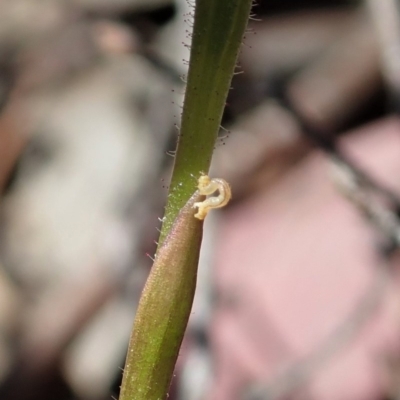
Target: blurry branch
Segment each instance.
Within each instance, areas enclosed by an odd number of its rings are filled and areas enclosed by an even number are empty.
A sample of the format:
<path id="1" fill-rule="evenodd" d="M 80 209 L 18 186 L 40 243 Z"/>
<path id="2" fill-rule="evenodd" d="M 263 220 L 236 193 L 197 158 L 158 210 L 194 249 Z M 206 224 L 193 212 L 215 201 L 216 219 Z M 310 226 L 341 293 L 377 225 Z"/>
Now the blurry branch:
<path id="1" fill-rule="evenodd" d="M 350 165 L 337 158 L 331 157 L 333 164 L 334 178 L 339 188 L 354 205 L 366 216 L 373 226 L 380 232 L 383 237 L 388 250 L 399 247 L 400 243 L 400 222 L 398 217 L 395 212 L 390 209 L 389 205 L 385 204 L 384 194 L 378 188 L 374 187 L 357 175 L 356 171 L 350 167 Z"/>

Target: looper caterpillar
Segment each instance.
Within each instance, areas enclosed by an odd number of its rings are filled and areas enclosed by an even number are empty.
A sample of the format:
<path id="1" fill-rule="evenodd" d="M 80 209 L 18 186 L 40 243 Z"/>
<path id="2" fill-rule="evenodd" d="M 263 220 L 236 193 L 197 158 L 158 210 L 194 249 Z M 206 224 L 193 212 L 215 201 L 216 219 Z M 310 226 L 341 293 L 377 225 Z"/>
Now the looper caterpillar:
<path id="1" fill-rule="evenodd" d="M 224 207 L 229 201 L 232 198 L 230 185 L 224 179 L 220 178 L 215 178 L 211 179 L 208 175 L 202 174 L 198 180 L 198 190 L 201 195 L 210 195 L 218 191 L 219 194 L 216 196 L 209 197 L 205 200 L 201 202 L 194 203 L 193 207 L 198 208 L 198 212 L 195 214 L 195 218 L 200 220 L 204 220 L 210 210 L 212 209 Z"/>

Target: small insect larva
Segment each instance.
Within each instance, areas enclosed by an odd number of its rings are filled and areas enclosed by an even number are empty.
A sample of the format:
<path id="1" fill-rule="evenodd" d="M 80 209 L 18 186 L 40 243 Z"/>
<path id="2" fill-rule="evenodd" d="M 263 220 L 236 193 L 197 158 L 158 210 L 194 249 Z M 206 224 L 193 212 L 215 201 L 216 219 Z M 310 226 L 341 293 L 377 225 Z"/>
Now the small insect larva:
<path id="1" fill-rule="evenodd" d="M 231 189 L 229 184 L 223 179 L 219 178 L 215 178 L 211 179 L 208 175 L 202 174 L 198 180 L 198 190 L 201 195 L 210 195 L 218 191 L 219 194 L 216 196 L 209 197 L 205 200 L 201 202 L 196 202 L 193 206 L 194 208 L 198 208 L 198 212 L 195 214 L 195 218 L 202 220 L 204 220 L 210 210 L 216 208 L 220 208 L 224 206 L 228 203 L 231 198 Z"/>

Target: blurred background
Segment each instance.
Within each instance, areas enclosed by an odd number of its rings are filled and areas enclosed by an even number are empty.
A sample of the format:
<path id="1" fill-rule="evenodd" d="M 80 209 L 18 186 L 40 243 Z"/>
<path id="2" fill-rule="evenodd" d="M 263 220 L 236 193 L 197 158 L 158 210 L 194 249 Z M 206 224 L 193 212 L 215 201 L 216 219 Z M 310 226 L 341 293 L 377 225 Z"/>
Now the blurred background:
<path id="1" fill-rule="evenodd" d="M 228 207 L 207 216 L 196 299 L 169 396 L 173 400 L 343 400 L 400 399 L 400 263 L 397 250 L 400 240 L 400 4 L 396 0 L 334 1 L 258 0 L 245 37 L 216 148 L 210 176 L 225 178 L 232 185 L 233 199 Z M 186 0 L 0 0 L 0 399 L 7 400 L 99 400 L 117 398 L 129 335 L 141 290 L 150 267 L 167 193 L 179 123 L 189 51 L 192 9 Z"/>

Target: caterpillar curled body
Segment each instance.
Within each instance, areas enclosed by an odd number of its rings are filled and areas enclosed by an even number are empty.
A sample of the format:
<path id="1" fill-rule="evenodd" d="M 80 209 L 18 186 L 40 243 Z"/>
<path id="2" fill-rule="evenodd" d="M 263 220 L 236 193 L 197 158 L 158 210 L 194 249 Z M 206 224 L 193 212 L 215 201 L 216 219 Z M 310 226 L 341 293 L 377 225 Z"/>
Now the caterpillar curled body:
<path id="1" fill-rule="evenodd" d="M 198 189 L 200 194 L 208 196 L 218 192 L 218 196 L 212 196 L 207 198 L 203 201 L 194 203 L 193 207 L 198 209 L 198 211 L 195 215 L 195 218 L 202 220 L 204 220 L 210 210 L 212 209 L 224 207 L 229 201 L 232 198 L 230 185 L 224 179 L 220 178 L 215 178 L 211 179 L 208 175 L 202 174 L 198 180 Z"/>

